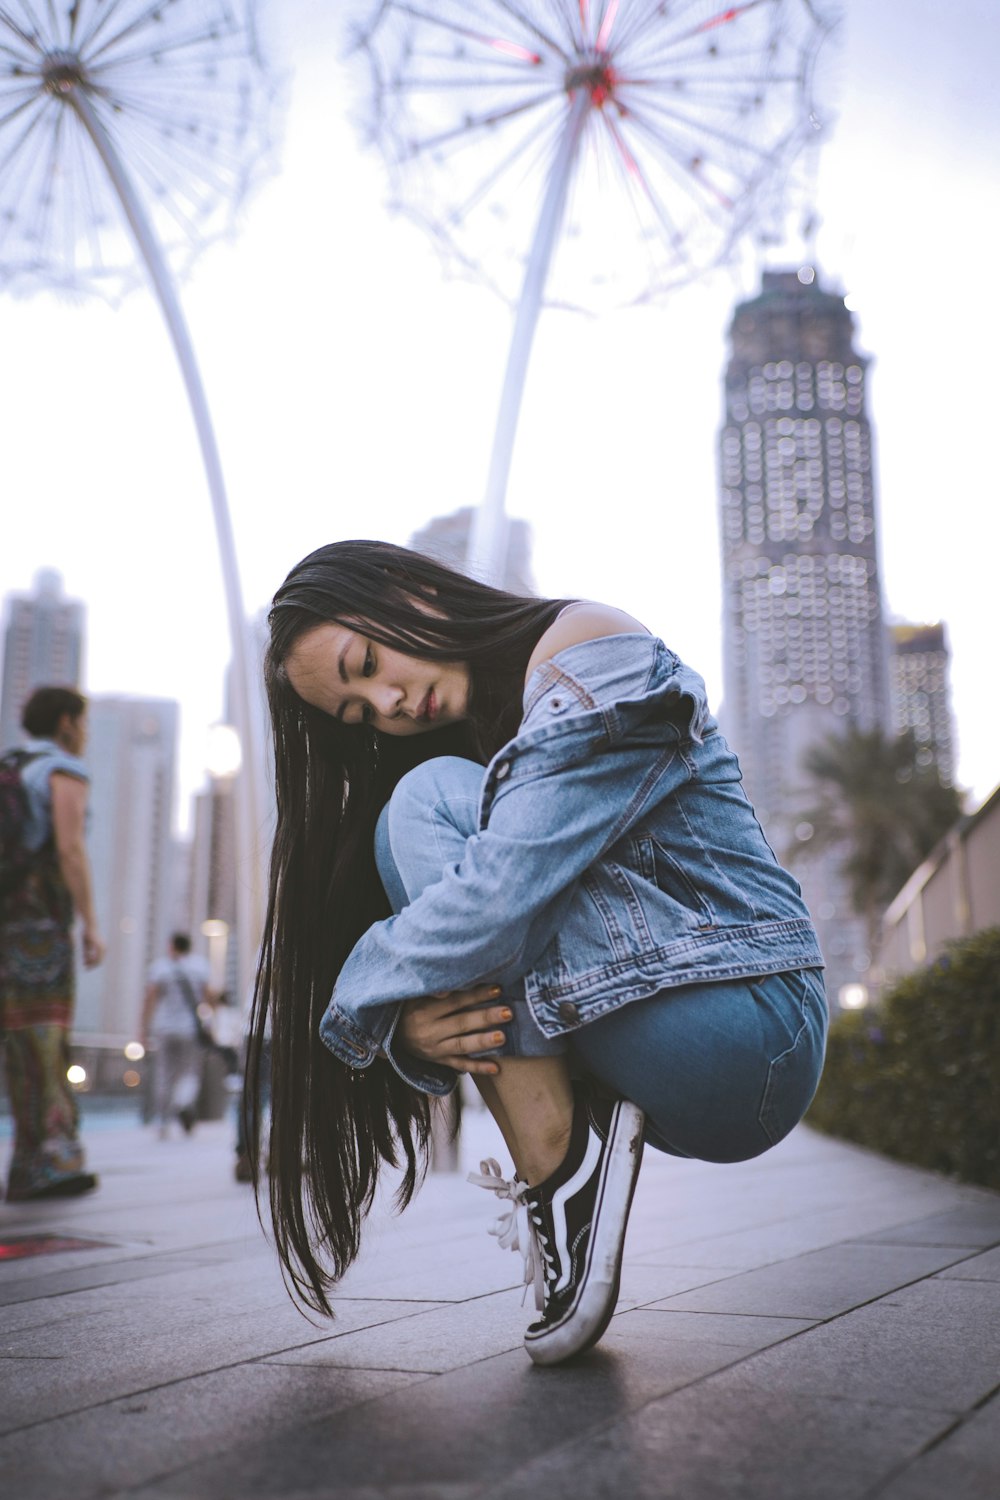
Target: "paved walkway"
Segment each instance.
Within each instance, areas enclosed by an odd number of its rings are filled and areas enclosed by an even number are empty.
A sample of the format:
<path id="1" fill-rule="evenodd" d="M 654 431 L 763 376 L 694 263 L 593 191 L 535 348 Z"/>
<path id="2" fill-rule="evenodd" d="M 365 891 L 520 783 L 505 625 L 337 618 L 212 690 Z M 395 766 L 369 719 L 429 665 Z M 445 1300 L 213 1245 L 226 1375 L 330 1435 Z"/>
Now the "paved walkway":
<path id="1" fill-rule="evenodd" d="M 0 1263 L 0 1489 L 13 1500 L 167 1500 L 319 1500 L 444 1500 L 621 1497 L 631 1500 L 996 1500 L 1000 1493 L 1000 1195 L 965 1187 L 800 1130 L 765 1159 L 735 1167 L 713 1167 L 647 1154 L 631 1221 L 621 1306 L 601 1347 L 565 1368 L 539 1371 L 525 1358 L 515 1260 L 485 1236 L 494 1199 L 465 1185 L 462 1173 L 436 1174 L 401 1220 L 380 1215 L 363 1260 L 341 1286 L 336 1322 L 313 1327 L 292 1308 L 256 1223 L 249 1190 L 233 1182 L 230 1129 L 209 1124 L 192 1139 L 161 1143 L 134 1125 L 90 1134 L 88 1145 L 103 1188 L 88 1201 L 0 1208 L 0 1239 L 51 1234 L 96 1240 L 97 1246 Z M 489 1123 L 477 1113 L 464 1130 L 463 1170 L 494 1149 Z"/>

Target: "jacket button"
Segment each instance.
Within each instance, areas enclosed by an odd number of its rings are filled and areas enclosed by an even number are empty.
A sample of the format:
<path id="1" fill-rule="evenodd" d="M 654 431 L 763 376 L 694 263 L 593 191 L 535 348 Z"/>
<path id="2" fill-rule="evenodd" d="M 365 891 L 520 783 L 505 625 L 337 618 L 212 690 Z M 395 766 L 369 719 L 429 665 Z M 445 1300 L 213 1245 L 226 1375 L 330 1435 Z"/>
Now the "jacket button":
<path id="1" fill-rule="evenodd" d="M 576 1023 L 580 1019 L 578 1007 L 575 1003 L 568 1001 L 559 1002 L 558 1009 L 558 1013 L 561 1019 L 569 1023 Z"/>
<path id="2" fill-rule="evenodd" d="M 497 781 L 504 779 L 509 773 L 511 764 L 507 761 L 503 761 L 497 765 L 494 775 Z"/>

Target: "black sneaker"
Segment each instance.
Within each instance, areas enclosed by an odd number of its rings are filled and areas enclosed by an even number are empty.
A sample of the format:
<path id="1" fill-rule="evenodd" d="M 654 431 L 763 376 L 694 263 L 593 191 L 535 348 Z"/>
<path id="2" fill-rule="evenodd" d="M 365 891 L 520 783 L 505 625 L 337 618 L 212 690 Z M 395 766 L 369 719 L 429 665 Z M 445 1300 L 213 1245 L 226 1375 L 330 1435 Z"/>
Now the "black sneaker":
<path id="1" fill-rule="evenodd" d="M 556 1364 L 593 1346 L 605 1333 L 617 1303 L 626 1226 L 642 1155 L 644 1115 L 638 1107 L 625 1100 L 606 1100 L 581 1091 L 577 1095 L 570 1145 L 562 1166 L 544 1183 L 523 1190 L 522 1200 L 528 1212 L 543 1265 L 544 1305 L 541 1319 L 527 1328 L 524 1344 L 533 1362 L 542 1365 Z"/>

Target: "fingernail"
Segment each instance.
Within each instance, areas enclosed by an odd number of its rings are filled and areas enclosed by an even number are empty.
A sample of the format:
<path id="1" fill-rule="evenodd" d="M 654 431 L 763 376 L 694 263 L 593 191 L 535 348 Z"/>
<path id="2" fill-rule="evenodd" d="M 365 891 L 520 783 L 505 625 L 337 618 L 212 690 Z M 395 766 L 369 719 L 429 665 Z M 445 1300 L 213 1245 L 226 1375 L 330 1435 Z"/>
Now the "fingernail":
<path id="1" fill-rule="evenodd" d="M 501 1010 L 501 1019 L 506 1022 L 512 1021 L 512 1012 L 508 1009 Z"/>
<path id="2" fill-rule="evenodd" d="M 500 996 L 502 992 L 501 988 L 498 986 L 493 986 L 490 991 L 490 998 L 496 998 Z"/>
<path id="3" fill-rule="evenodd" d="M 499 1044 L 503 1043 L 505 1039 L 503 1032 L 495 1032 L 493 1035 L 493 1039 L 494 1043 Z"/>

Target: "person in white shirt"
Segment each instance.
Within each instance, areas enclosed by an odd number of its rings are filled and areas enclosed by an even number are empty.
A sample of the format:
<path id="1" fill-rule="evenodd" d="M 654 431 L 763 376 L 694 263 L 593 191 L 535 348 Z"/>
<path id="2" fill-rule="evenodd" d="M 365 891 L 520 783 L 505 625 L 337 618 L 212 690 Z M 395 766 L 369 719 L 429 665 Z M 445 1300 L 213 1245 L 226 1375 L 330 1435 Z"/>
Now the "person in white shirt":
<path id="1" fill-rule="evenodd" d="M 209 1012 L 213 1003 L 207 960 L 192 952 L 189 935 L 176 931 L 170 939 L 168 956 L 155 960 L 150 966 L 144 999 L 140 1040 L 145 1048 L 153 1042 L 153 1098 L 152 1117 L 159 1126 L 161 1138 L 167 1137 L 171 1121 L 177 1118 L 186 1133 L 192 1132 L 196 1118 L 195 1107 L 201 1084 L 205 1022 L 199 1012 Z"/>

